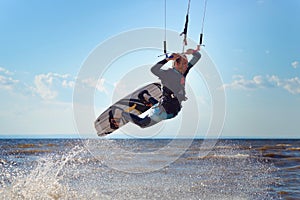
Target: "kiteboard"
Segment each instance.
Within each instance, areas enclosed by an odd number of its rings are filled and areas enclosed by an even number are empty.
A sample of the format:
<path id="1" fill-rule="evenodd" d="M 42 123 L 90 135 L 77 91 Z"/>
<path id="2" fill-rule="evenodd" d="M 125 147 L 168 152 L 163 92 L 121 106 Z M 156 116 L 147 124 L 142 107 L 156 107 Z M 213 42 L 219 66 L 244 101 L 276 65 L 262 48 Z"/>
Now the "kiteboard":
<path id="1" fill-rule="evenodd" d="M 98 136 L 105 136 L 115 131 L 121 127 L 127 124 L 129 122 L 122 117 L 122 112 L 127 112 L 132 113 L 137 115 L 141 115 L 152 107 L 151 103 L 144 101 L 138 97 L 142 91 L 146 91 L 154 98 L 159 101 L 162 95 L 161 88 L 161 83 L 151 83 L 147 85 L 136 90 L 132 93 L 126 96 L 118 101 L 112 105 L 107 109 L 95 120 L 94 125 L 97 132 Z"/>

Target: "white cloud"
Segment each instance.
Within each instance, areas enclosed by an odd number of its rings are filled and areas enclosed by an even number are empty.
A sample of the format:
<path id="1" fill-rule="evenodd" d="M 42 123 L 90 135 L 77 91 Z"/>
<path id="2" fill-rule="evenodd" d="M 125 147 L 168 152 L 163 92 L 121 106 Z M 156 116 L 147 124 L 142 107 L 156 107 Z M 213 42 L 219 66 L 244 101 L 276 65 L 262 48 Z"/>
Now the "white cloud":
<path id="1" fill-rule="evenodd" d="M 299 67 L 299 62 L 297 61 L 295 61 L 291 63 L 292 67 L 295 69 Z"/>
<path id="2" fill-rule="evenodd" d="M 62 86 L 65 88 L 74 88 L 75 82 L 73 81 L 63 80 L 62 82 Z"/>
<path id="3" fill-rule="evenodd" d="M 278 87 L 282 88 L 288 91 L 289 93 L 294 94 L 300 94 L 300 78 L 298 77 L 296 77 L 288 79 L 284 79 L 282 80 L 278 77 L 274 75 L 267 78 L 270 83 L 273 83 Z"/>
<path id="4" fill-rule="evenodd" d="M 282 84 L 282 87 L 289 92 L 293 94 L 300 94 L 300 81 L 299 77 L 295 77 L 290 79 L 285 80 Z"/>
<path id="5" fill-rule="evenodd" d="M 6 69 L 2 67 L 0 67 L 0 89 L 11 90 L 12 90 L 14 86 L 18 83 L 19 83 L 19 80 L 17 80 L 9 76 L 13 75 L 13 73 Z"/>
<path id="6" fill-rule="evenodd" d="M 246 79 L 244 76 L 240 75 L 235 75 L 232 82 L 228 84 L 225 84 L 222 86 L 226 89 L 242 89 L 247 90 L 251 89 L 268 88 L 281 88 L 287 91 L 292 94 L 300 94 L 300 78 L 298 77 L 291 78 L 287 79 L 280 79 L 278 76 L 274 75 L 269 76 L 269 75 L 265 76 L 259 75 L 255 76 L 251 79 Z"/>
<path id="7" fill-rule="evenodd" d="M 2 73 L 6 75 L 13 75 L 13 73 L 6 69 L 2 67 L 0 67 L 0 73 Z"/>
<path id="8" fill-rule="evenodd" d="M 39 74 L 34 77 L 33 83 L 23 82 L 13 77 L 9 76 L 14 74 L 8 70 L 4 68 L 0 67 L 0 89 L 6 90 L 10 90 L 16 94 L 22 94 L 26 96 L 29 95 L 36 95 L 40 97 L 45 100 L 52 100 L 56 98 L 61 90 L 64 89 L 73 88 L 75 84 L 74 79 L 75 78 L 68 74 L 60 74 L 51 72 L 46 74 Z"/>
<path id="9" fill-rule="evenodd" d="M 253 79 L 248 80 L 241 75 L 237 75 L 233 76 L 233 82 L 228 84 L 224 84 L 223 86 L 226 90 L 226 88 L 233 89 L 252 89 L 264 87 L 264 83 L 265 81 L 263 77 L 259 75 L 258 76 L 254 76 Z"/>
<path id="10" fill-rule="evenodd" d="M 107 92 L 107 91 L 104 85 L 105 81 L 105 79 L 99 79 L 97 80 L 92 78 L 89 78 L 81 80 L 81 83 L 85 85 L 84 86 L 95 88 L 99 91 L 102 92 Z"/>
<path id="11" fill-rule="evenodd" d="M 70 88 L 74 87 L 74 82 L 69 74 L 63 74 L 53 73 L 49 72 L 51 73 L 36 75 L 34 79 L 34 87 L 32 88 L 33 92 L 37 94 L 42 98 L 45 100 L 51 100 L 55 99 L 58 95 L 59 91 L 63 88 Z"/>
<path id="12" fill-rule="evenodd" d="M 51 100 L 49 99 L 53 99 L 57 96 L 57 92 L 52 90 L 51 88 L 53 77 L 49 74 L 42 74 L 35 76 L 34 82 L 35 86 L 34 91 L 40 96 L 44 99 Z"/>
<path id="13" fill-rule="evenodd" d="M 18 83 L 19 81 L 20 80 L 16 80 L 10 77 L 8 77 L 0 75 L 0 89 L 12 90 L 14 85 Z"/>

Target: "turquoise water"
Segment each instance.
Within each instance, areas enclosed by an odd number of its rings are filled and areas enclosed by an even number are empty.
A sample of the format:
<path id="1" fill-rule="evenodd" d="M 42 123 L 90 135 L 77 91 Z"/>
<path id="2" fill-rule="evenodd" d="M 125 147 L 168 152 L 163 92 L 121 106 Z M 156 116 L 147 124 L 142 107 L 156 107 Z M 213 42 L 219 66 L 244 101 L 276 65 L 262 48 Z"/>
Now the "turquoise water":
<path id="1" fill-rule="evenodd" d="M 1 152 L 0 157 L 0 199 L 7 199 L 238 199 L 260 200 L 265 199 L 300 199 L 300 140 L 222 140 L 214 141 L 212 147 L 205 146 L 202 139 L 190 141 L 184 140 L 126 140 L 78 140 L 56 139 L 2 139 L 0 143 Z"/>

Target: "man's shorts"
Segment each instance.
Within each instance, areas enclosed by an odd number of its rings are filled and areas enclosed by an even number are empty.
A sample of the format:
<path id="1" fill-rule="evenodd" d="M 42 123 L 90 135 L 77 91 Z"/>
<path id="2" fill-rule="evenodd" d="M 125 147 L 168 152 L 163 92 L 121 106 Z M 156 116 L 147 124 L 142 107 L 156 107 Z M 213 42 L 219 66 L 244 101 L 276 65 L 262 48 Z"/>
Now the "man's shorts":
<path id="1" fill-rule="evenodd" d="M 150 116 L 151 120 L 158 122 L 163 120 L 173 118 L 174 116 L 174 114 L 170 114 L 166 113 L 165 108 L 164 110 L 163 106 L 158 103 L 154 105 L 150 108 L 150 110 L 148 116 L 149 118 Z"/>

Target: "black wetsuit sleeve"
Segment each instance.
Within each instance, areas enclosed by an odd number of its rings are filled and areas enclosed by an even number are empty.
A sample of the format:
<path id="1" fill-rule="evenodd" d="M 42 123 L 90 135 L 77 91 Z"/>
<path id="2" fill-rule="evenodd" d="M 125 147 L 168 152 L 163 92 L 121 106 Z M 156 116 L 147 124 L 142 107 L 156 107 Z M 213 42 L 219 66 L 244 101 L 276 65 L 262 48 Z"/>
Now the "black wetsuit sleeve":
<path id="1" fill-rule="evenodd" d="M 168 62 L 166 59 L 163 60 L 157 63 L 153 66 L 152 65 L 151 71 L 153 74 L 159 77 L 161 77 L 162 73 L 163 75 L 163 69 L 162 71 L 161 67 Z"/>
<path id="2" fill-rule="evenodd" d="M 186 71 L 184 74 L 184 77 L 186 77 L 190 69 L 198 62 L 201 57 L 201 54 L 197 51 L 192 54 L 193 56 L 193 58 L 189 61 L 187 70 Z"/>

